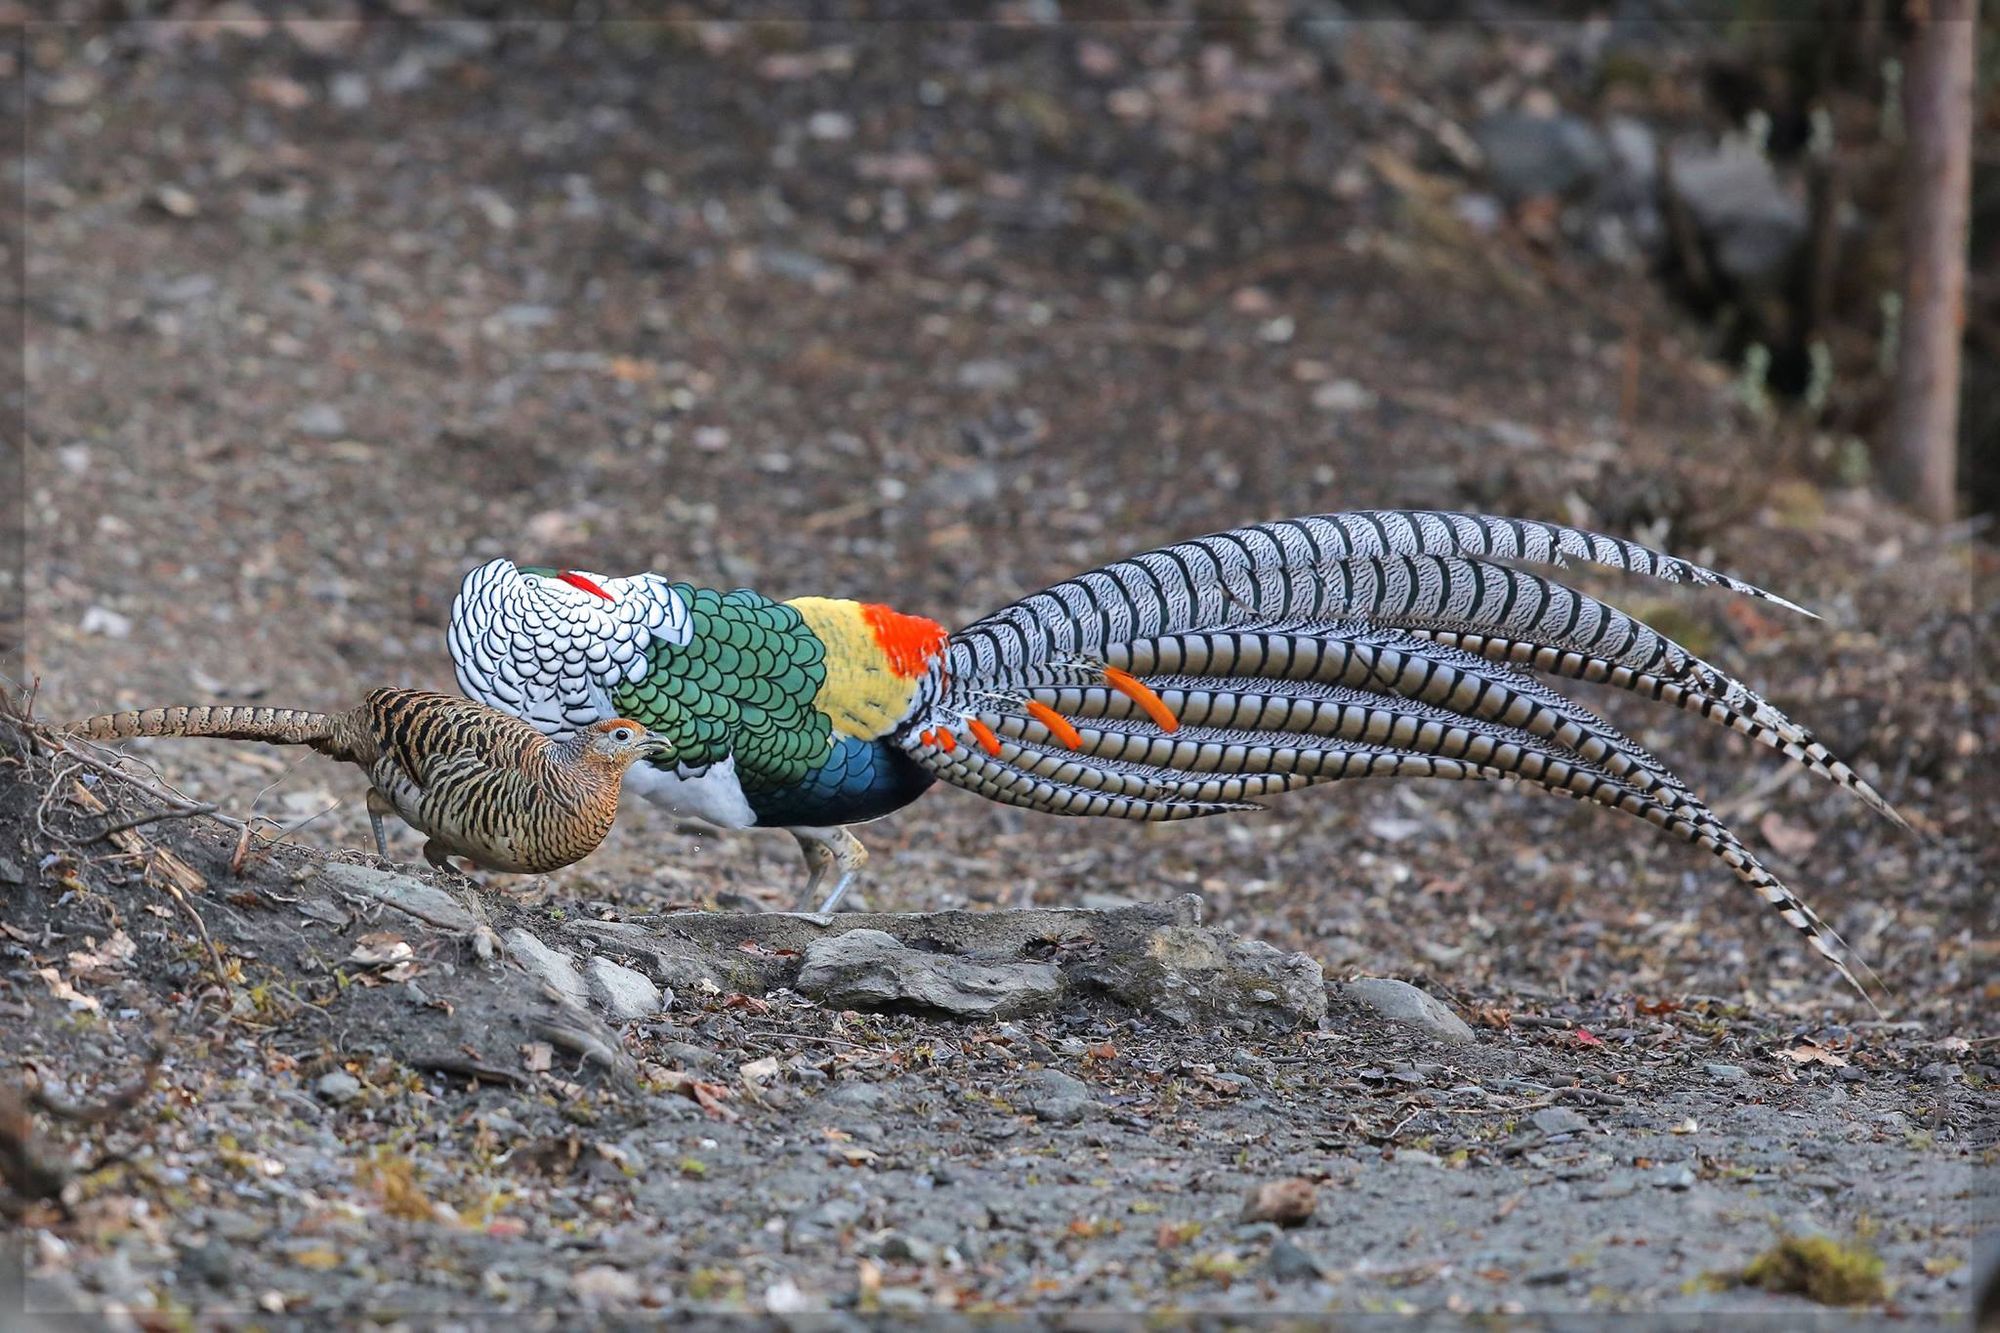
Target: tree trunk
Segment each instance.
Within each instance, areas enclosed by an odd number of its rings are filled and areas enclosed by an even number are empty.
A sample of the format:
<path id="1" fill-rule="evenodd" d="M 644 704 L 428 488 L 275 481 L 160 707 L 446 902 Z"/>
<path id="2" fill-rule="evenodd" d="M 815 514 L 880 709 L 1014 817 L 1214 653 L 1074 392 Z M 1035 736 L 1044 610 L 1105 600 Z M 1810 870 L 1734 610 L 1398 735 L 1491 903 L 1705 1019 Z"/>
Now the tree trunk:
<path id="1" fill-rule="evenodd" d="M 1885 458 L 1885 478 L 1891 492 L 1931 521 L 1946 522 L 1954 515 L 1961 344 L 1963 335 L 1978 0 L 1910 0 L 1916 26 L 1904 77 L 1907 147 L 1904 170 L 1906 229 L 1902 276 L 1901 332 L 1890 437 Z"/>

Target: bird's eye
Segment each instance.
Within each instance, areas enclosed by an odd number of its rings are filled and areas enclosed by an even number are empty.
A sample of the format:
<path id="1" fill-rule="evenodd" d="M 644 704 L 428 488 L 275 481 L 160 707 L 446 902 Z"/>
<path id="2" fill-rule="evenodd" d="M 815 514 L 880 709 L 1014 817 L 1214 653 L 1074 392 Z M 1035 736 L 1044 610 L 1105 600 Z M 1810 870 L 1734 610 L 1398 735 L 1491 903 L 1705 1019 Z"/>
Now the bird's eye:
<path id="1" fill-rule="evenodd" d="M 631 741 L 634 738 L 633 733 L 629 728 L 620 727 L 615 729 L 612 734 L 614 740 L 621 742 Z"/>

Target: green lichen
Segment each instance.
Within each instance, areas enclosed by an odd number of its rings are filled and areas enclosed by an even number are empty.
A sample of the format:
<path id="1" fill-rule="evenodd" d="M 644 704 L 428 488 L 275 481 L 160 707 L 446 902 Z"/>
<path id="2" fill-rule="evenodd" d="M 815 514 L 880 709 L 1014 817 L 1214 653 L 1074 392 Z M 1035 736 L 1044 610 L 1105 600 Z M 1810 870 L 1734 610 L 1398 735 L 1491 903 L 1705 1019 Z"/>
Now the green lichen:
<path id="1" fill-rule="evenodd" d="M 1818 1303 L 1831 1306 L 1877 1305 L 1888 1297 L 1883 1260 L 1860 1237 L 1845 1243 L 1823 1235 L 1805 1236 L 1786 1234 L 1743 1269 L 1740 1282 L 1777 1292 L 1800 1294 Z"/>

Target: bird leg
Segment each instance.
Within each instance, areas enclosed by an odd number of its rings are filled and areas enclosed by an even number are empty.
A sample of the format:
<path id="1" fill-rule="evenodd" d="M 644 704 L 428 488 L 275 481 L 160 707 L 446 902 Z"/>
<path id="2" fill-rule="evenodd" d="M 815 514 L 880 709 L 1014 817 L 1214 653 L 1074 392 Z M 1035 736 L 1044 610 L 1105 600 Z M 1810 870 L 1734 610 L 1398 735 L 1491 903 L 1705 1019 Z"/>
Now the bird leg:
<path id="1" fill-rule="evenodd" d="M 796 827 L 789 830 L 800 845 L 809 869 L 809 877 L 797 911 L 833 912 L 868 858 L 863 843 L 844 827 Z M 835 877 L 830 890 L 815 909 L 814 904 L 822 884 L 831 872 Z"/>
<path id="2" fill-rule="evenodd" d="M 379 860 L 388 861 L 385 833 L 384 815 L 395 812 L 392 804 L 377 788 L 371 787 L 367 794 L 366 806 L 372 825 Z"/>

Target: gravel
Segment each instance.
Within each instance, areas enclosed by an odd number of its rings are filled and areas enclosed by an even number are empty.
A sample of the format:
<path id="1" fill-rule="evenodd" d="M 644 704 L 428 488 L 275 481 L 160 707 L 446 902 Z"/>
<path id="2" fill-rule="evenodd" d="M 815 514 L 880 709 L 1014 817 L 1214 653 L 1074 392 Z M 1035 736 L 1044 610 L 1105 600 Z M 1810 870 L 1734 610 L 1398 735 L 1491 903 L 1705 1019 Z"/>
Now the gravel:
<path id="1" fill-rule="evenodd" d="M 357 24 L 311 35 L 255 20 L 196 35 L 186 24 L 55 26 L 30 54 L 31 436 L 72 452 L 31 468 L 31 663 L 47 718 L 212 698 L 334 709 L 385 683 L 449 688 L 441 624 L 461 572 L 487 557 L 884 600 L 956 624 L 1102 561 L 1243 521 L 1308 510 L 1407 504 L 1575 519 L 1707 558 L 1822 612 L 1812 623 L 1700 591 L 1620 581 L 1615 598 L 1745 679 L 1880 783 L 1926 835 L 1911 840 L 1719 727 L 1618 694 L 1588 699 L 1672 762 L 1889 980 L 1894 1010 L 1881 1026 L 1711 858 L 1616 814 L 1489 784 L 1345 783 L 1170 827 L 1037 818 L 943 789 L 869 828 L 868 913 L 830 925 L 753 909 L 795 902 L 802 872 L 789 838 L 722 834 L 636 808 L 588 862 L 534 882 L 378 871 L 356 775 L 318 758 L 221 741 L 132 747 L 181 789 L 234 815 L 313 819 L 271 850 L 211 821 L 167 819 L 134 831 L 200 874 L 177 898 L 151 853 L 116 853 L 46 770 L 0 765 L 0 846 L 23 880 L 0 888 L 0 1087 L 27 1076 L 86 1101 L 129 1086 L 159 1014 L 176 1028 L 143 1103 L 100 1126 L 39 1125 L 45 1155 L 132 1162 L 78 1179 L 73 1214 L 36 1202 L 16 1222 L 37 1307 L 105 1319 L 109 1307 L 335 1325 L 583 1309 L 680 1316 L 994 1309 L 1062 1319 L 1169 1306 L 1222 1319 L 1407 1310 L 1421 1317 L 1811 1321 L 1807 1298 L 1732 1284 L 1790 1217 L 1880 1253 L 1899 1317 L 1943 1321 L 1968 1305 L 1986 1202 L 1969 1181 L 1997 1127 L 1984 941 L 1995 936 L 1990 680 L 1964 671 L 1993 627 L 1990 549 L 1780 458 L 1644 276 L 1459 223 L 1453 128 L 1477 123 L 1495 46 L 1416 25 L 1364 24 L 1316 44 L 1177 25 L 1093 29 L 975 23 L 918 29 L 670 27 Z M 835 1008 L 792 989 L 808 947 L 853 928 L 966 962 L 1054 966 L 1064 989 L 1051 1008 L 1002 1020 Z M 618 1023 L 559 984 L 602 956 L 675 993 L 674 1007 Z M 1314 1218 L 1295 1232 L 1235 1221 L 1248 1190 L 1297 1175 L 1317 1182 Z M 1375 1008 L 1326 975 L 1414 987 L 1397 1022 Z M 1090 900 L 1147 904 L 1100 932 L 1054 910 Z M 530 972 L 492 939 L 520 932 L 569 968 Z M 317 1087 L 339 1070 L 367 1091 L 335 1114 Z M 411 953 L 364 968 L 353 952 L 386 931 Z M 1531 1117 L 1559 1106 L 1594 1128 L 1551 1136 Z M 1591 25 L 1554 26 L 1561 69 Z M 335 435 L 301 428 L 315 405 L 340 414 Z"/>

